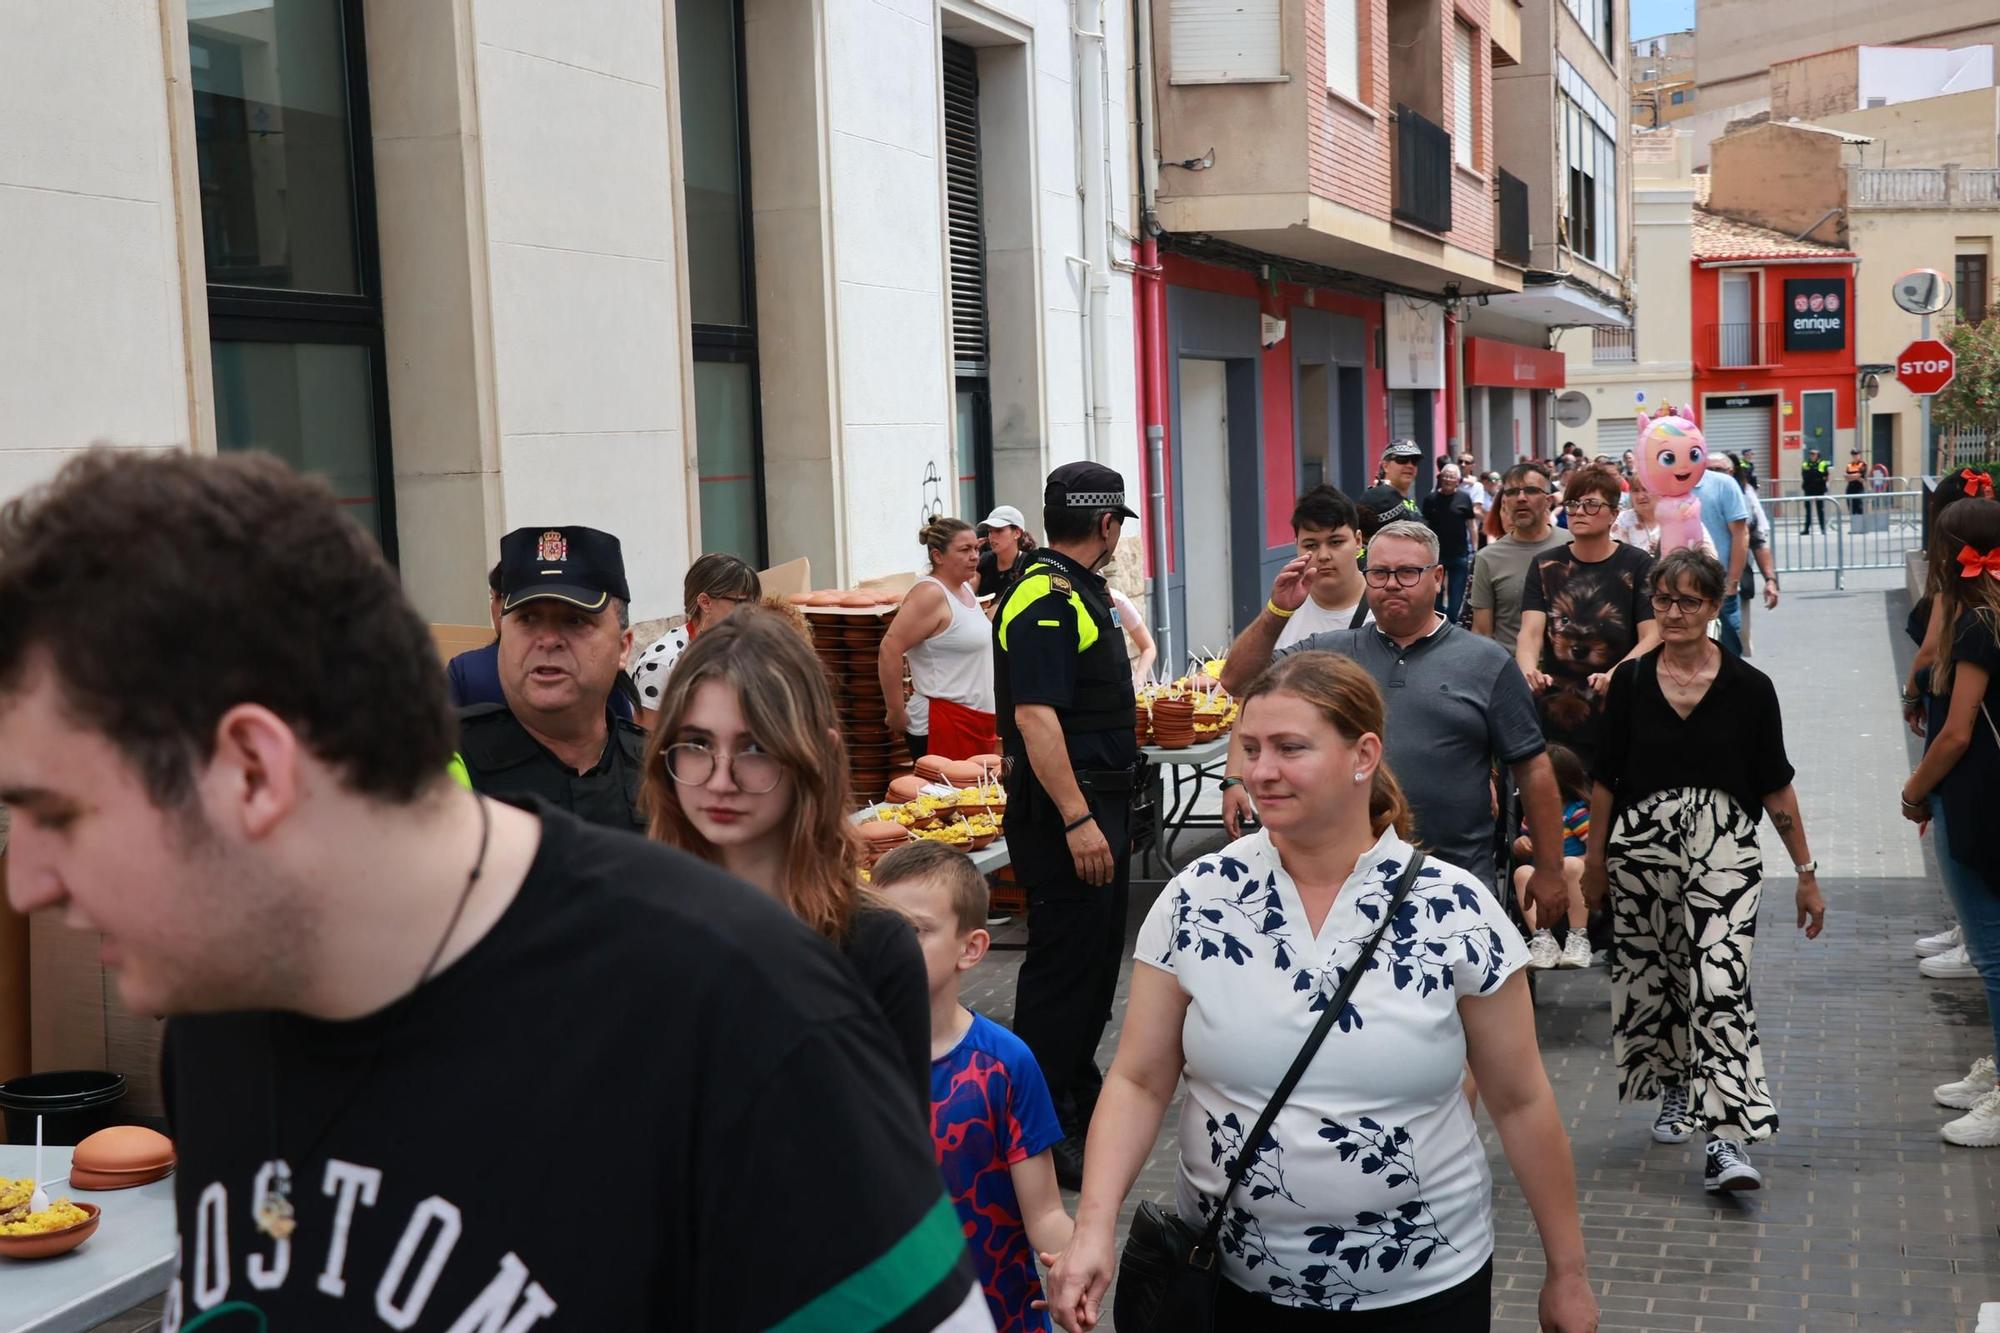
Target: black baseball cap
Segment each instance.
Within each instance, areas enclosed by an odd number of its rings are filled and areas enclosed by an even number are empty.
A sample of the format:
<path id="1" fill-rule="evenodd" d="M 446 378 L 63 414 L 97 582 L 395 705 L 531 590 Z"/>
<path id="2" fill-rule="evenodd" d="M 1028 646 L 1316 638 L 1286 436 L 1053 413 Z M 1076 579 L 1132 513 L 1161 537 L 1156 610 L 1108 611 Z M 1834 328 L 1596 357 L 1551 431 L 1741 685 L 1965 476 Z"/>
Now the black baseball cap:
<path id="1" fill-rule="evenodd" d="M 528 602 L 543 599 L 559 600 L 587 611 L 602 611 L 613 597 L 629 603 L 630 595 L 618 537 L 584 525 L 549 528 L 519 528 L 507 534 L 500 543 L 500 590 L 503 613 L 511 612 Z"/>
<path id="2" fill-rule="evenodd" d="M 1413 439 L 1404 438 L 1393 441 L 1385 450 L 1383 456 L 1384 460 L 1393 459 L 1400 461 L 1421 461 L 1422 451 Z"/>
<path id="3" fill-rule="evenodd" d="M 1129 518 L 1138 518 L 1137 512 L 1127 506 L 1124 479 L 1117 471 L 1093 462 L 1080 461 L 1062 465 L 1049 474 L 1044 493 L 1044 505 L 1053 508 L 1082 508 L 1111 510 Z"/>

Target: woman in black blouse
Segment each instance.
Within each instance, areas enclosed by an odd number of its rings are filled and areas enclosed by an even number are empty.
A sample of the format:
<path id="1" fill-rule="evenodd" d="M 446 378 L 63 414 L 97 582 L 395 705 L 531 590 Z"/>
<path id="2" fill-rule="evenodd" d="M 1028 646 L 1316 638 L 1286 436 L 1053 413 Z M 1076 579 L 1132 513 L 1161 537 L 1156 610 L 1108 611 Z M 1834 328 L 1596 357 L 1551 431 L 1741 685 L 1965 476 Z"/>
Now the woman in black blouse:
<path id="1" fill-rule="evenodd" d="M 1651 602 L 1661 633 L 1661 647 L 1613 671 L 1597 754 L 1584 888 L 1594 904 L 1613 890 L 1614 1045 L 1622 1100 L 1662 1099 L 1652 1134 L 1659 1143 L 1686 1143 L 1698 1129 L 1708 1133 L 1703 1184 L 1711 1191 L 1756 1190 L 1762 1182 L 1743 1145 L 1775 1134 L 1778 1120 L 1764 1073 L 1748 979 L 1762 879 L 1757 824 L 1766 811 L 1796 864 L 1798 923 L 1810 940 L 1822 931 L 1825 913 L 1785 753 L 1778 698 L 1769 678 L 1708 638 L 1708 624 L 1720 612 L 1726 579 L 1721 565 L 1705 552 L 1685 547 L 1663 556 L 1650 573 Z"/>

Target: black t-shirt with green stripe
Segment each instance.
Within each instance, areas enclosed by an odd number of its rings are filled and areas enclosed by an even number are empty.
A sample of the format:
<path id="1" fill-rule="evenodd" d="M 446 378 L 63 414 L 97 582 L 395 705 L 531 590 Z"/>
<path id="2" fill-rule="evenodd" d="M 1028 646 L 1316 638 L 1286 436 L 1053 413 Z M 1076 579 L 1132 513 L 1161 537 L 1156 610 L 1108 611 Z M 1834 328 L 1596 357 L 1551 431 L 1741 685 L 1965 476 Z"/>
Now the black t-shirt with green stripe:
<path id="1" fill-rule="evenodd" d="M 928 1131 L 910 1097 L 908 1072 L 880 1014 L 837 953 L 769 899 L 694 859 L 630 835 L 599 829 L 542 805 L 543 841 L 516 899 L 480 943 L 421 990 L 368 1019 L 333 1024 L 280 1013 L 175 1018 L 168 1031 L 165 1081 L 180 1163 L 175 1179 L 181 1257 L 168 1320 L 214 1333 L 253 1329 L 517 1333 L 546 1330 L 988 1328 L 954 1210 L 943 1192 Z M 296 1231 L 283 1244 L 256 1229 L 257 1202 L 278 1160 L 291 1172 Z"/>

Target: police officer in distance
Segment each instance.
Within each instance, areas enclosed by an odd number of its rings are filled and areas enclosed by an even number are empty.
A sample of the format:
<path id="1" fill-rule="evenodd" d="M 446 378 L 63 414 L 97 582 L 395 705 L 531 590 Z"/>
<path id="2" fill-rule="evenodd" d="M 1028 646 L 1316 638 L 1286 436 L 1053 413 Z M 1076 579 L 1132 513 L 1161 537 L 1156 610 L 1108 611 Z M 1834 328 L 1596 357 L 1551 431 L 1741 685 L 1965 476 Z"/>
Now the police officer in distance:
<path id="1" fill-rule="evenodd" d="M 499 671 L 505 705 L 483 704 L 460 709 L 460 758 L 468 784 L 484 794 L 506 798 L 539 797 L 591 823 L 643 832 L 646 824 L 636 808 L 643 774 L 644 729 L 611 708 L 623 663 L 630 653 L 629 592 L 618 538 L 587 526 L 516 529 L 501 540 Z"/>
<path id="2" fill-rule="evenodd" d="M 1113 557 L 1127 517 L 1123 479 L 1115 470 L 1080 461 L 1054 470 L 1043 494 L 1045 546 L 1033 551 L 994 616 L 997 722 L 1009 768 L 1005 833 L 1017 877 L 1028 887 L 1030 937 L 1017 984 L 1015 1027 L 1042 1069 L 1067 1135 L 1053 1152 L 1059 1180 L 1070 1189 L 1081 1187 L 1082 1140 L 1103 1081 L 1094 1054 L 1109 1019 L 1122 956 L 1129 894 L 1130 810 L 1139 762 L 1133 724 L 1135 698 L 1122 626 L 1098 571 Z"/>
<path id="3" fill-rule="evenodd" d="M 1826 497 L 1829 487 L 1830 460 L 1824 459 L 1818 449 L 1810 449 L 1801 467 L 1801 491 L 1807 497 Z M 1826 507 L 1828 503 L 1824 498 L 1807 499 L 1804 506 L 1804 524 L 1800 532 L 1807 535 L 1811 532 L 1816 511 L 1823 533 L 1827 528 Z"/>

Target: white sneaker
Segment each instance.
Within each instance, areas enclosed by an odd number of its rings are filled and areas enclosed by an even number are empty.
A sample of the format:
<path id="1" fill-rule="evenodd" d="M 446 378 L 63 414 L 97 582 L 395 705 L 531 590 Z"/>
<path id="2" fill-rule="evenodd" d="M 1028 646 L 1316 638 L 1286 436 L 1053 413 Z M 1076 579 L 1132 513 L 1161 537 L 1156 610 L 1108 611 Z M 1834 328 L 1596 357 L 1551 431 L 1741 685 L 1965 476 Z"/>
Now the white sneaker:
<path id="1" fill-rule="evenodd" d="M 1916 957 L 1926 958 L 1947 952 L 1962 945 L 1962 931 L 1957 924 L 1942 932 L 1917 939 L 1914 946 Z"/>
<path id="2" fill-rule="evenodd" d="M 1555 969 L 1560 964 L 1561 952 L 1550 929 L 1540 929 L 1535 932 L 1528 943 L 1529 967 L 1536 970 Z"/>
<path id="3" fill-rule="evenodd" d="M 1935 979 L 1964 979 L 1975 978 L 1980 974 L 1970 960 L 1966 947 L 1962 943 L 1954 948 L 1924 959 L 1918 964 L 1921 975 Z"/>
<path id="4" fill-rule="evenodd" d="M 1940 1085 L 1933 1090 L 1937 1104 L 1953 1109 L 1969 1110 L 1987 1094 L 1993 1091 L 1997 1082 L 1995 1058 L 1991 1056 L 1982 1056 L 1974 1063 L 1966 1076 L 1962 1079 Z"/>
<path id="5" fill-rule="evenodd" d="M 1572 928 L 1562 947 L 1558 965 L 1565 969 L 1579 969 L 1588 968 L 1592 961 L 1592 951 L 1585 932 L 1582 928 Z"/>
<path id="6" fill-rule="evenodd" d="M 1656 1142 L 1667 1144 L 1682 1144 L 1690 1140 L 1694 1130 L 1689 1089 L 1683 1086 L 1669 1086 L 1664 1088 L 1659 1112 L 1652 1130 L 1652 1135 Z"/>
<path id="7" fill-rule="evenodd" d="M 1762 1183 L 1761 1174 L 1751 1164 L 1740 1143 L 1732 1139 L 1712 1138 L 1707 1144 L 1704 1179 L 1705 1189 L 1711 1192 L 1726 1192 L 1758 1190 Z M 1996 1127 L 2000 1127 L 2000 1114 L 1996 1114 Z M 1995 1098 L 1996 1105 L 2000 1105 L 2000 1098 Z"/>
<path id="8" fill-rule="evenodd" d="M 1965 1147 L 2000 1147 L 2000 1088 L 1991 1089 L 1973 1105 L 1965 1115 L 1944 1125 L 1939 1132 L 1946 1142 Z"/>

